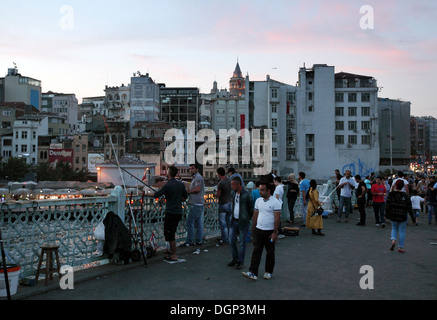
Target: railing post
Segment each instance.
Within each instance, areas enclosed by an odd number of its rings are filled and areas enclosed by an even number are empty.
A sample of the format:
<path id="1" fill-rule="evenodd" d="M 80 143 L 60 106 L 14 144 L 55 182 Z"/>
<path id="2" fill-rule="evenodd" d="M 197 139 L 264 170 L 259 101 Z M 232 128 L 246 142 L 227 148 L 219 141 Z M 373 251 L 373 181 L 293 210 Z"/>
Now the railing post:
<path id="1" fill-rule="evenodd" d="M 113 203 L 110 203 L 109 207 L 109 211 L 112 211 L 120 217 L 122 221 L 125 221 L 125 211 L 126 203 L 125 205 L 126 199 L 125 192 L 121 186 L 116 186 L 111 192 L 111 196 L 117 197 L 117 202 Z"/>

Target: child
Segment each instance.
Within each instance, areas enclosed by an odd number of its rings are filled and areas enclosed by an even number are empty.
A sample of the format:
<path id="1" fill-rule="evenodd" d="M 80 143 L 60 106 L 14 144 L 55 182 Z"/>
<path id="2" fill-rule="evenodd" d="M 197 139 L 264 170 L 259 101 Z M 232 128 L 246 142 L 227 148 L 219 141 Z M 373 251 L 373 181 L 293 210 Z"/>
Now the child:
<path id="1" fill-rule="evenodd" d="M 418 223 L 418 218 L 421 211 L 421 203 L 425 202 L 424 201 L 424 199 L 422 197 L 418 196 L 418 194 L 417 190 L 413 190 L 413 195 L 411 198 L 412 205 L 414 216 L 415 214 L 415 221 L 412 222 L 416 224 L 417 227 Z"/>

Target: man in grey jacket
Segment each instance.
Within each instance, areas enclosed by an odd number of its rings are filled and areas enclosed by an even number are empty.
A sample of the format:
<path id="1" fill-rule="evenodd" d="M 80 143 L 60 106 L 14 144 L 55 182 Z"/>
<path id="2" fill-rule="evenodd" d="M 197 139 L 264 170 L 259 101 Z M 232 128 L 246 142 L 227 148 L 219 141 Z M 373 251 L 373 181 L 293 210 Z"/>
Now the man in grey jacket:
<path id="1" fill-rule="evenodd" d="M 232 257 L 232 261 L 227 265 L 231 267 L 235 266 L 236 269 L 241 269 L 244 267 L 244 263 L 246 250 L 246 241 L 254 209 L 253 201 L 251 194 L 242 187 L 242 183 L 240 178 L 236 177 L 231 181 L 231 186 L 233 191 L 232 212 L 232 218 L 230 232 L 230 245 Z M 238 245 L 237 242 L 237 236 L 238 238 Z"/>

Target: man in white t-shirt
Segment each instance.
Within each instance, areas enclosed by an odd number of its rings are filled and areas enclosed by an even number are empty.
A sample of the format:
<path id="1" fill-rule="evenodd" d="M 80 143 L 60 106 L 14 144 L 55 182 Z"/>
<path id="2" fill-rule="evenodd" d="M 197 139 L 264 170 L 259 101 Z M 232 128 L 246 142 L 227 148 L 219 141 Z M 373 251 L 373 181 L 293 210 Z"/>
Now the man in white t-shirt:
<path id="1" fill-rule="evenodd" d="M 274 179 L 274 183 L 276 187 L 274 192 L 273 196 L 279 200 L 282 206 L 283 201 L 284 189 L 284 184 L 282 184 L 282 179 L 278 176 L 277 175 Z"/>
<path id="2" fill-rule="evenodd" d="M 345 222 L 349 222 L 348 221 L 349 214 L 352 214 L 353 210 L 352 203 L 351 198 L 352 200 L 352 192 L 358 185 L 354 178 L 353 178 L 351 174 L 351 170 L 346 170 L 344 176 L 340 180 L 338 187 L 341 189 L 338 213 L 338 217 L 337 222 L 341 222 L 341 218 L 343 213 L 343 209 L 345 206 Z"/>
<path id="3" fill-rule="evenodd" d="M 243 275 L 253 280 L 257 280 L 259 266 L 264 248 L 265 246 L 267 252 L 266 257 L 264 279 L 271 279 L 275 263 L 275 243 L 279 233 L 281 209 L 281 204 L 278 199 L 272 196 L 274 192 L 275 186 L 271 184 L 264 183 L 262 182 L 259 187 L 260 195 L 255 204 L 255 208 L 252 227 L 253 250 L 249 272 L 243 272 Z"/>
<path id="4" fill-rule="evenodd" d="M 393 181 L 392 186 L 390 191 L 394 191 L 394 187 L 398 179 L 399 180 L 403 180 L 404 182 L 404 187 L 402 188 L 402 192 L 407 192 L 405 193 L 409 194 L 409 189 L 408 187 L 409 183 L 406 179 L 402 178 L 404 177 L 404 175 L 402 171 L 399 171 L 398 174 L 398 178 Z"/>

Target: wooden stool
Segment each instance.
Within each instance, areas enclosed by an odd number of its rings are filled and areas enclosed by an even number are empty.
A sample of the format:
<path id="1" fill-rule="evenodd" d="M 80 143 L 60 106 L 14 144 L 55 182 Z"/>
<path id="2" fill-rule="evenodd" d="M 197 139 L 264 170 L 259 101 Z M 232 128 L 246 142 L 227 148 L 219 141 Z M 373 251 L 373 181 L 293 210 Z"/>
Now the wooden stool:
<path id="1" fill-rule="evenodd" d="M 47 287 L 49 278 L 50 276 L 50 280 L 53 280 L 53 271 L 57 271 L 59 276 L 60 276 L 60 263 L 58 254 L 58 250 L 59 246 L 57 245 L 43 245 L 45 246 L 41 246 L 41 254 L 39 260 L 37 271 L 36 275 L 35 282 L 37 285 L 40 272 L 42 271 L 46 272 L 45 273 L 45 284 Z M 46 264 L 45 271 L 41 268 L 42 263 L 44 255 L 45 253 L 46 255 Z M 56 262 L 56 269 L 53 268 L 53 253 L 55 254 Z"/>
<path id="2" fill-rule="evenodd" d="M 286 236 L 298 236 L 299 234 L 300 228 L 286 227 L 283 228 L 283 229 Z"/>

